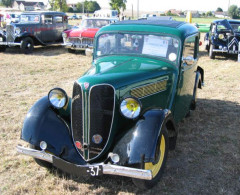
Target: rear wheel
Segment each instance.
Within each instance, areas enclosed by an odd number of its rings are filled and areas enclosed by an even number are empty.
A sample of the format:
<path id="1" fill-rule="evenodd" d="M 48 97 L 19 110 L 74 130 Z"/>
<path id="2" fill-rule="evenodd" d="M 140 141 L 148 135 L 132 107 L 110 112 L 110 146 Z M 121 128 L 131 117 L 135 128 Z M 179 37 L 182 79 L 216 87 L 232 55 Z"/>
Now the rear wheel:
<path id="1" fill-rule="evenodd" d="M 212 50 L 215 48 L 214 45 L 210 44 L 209 48 L 210 46 L 209 51 L 209 55 L 210 59 L 215 59 L 215 52 Z"/>
<path id="2" fill-rule="evenodd" d="M 69 48 L 68 51 L 70 53 L 75 53 L 77 51 Z"/>
<path id="3" fill-rule="evenodd" d="M 0 46 L 0 52 L 4 52 L 6 50 L 6 46 Z"/>
<path id="4" fill-rule="evenodd" d="M 53 167 L 52 164 L 46 161 L 35 158 L 34 157 L 35 162 L 39 165 L 46 168 L 51 169 Z M 38 147 L 34 145 L 30 144 L 30 147 L 31 149 L 40 150 L 40 147 Z"/>
<path id="5" fill-rule="evenodd" d="M 22 53 L 27 54 L 32 53 L 34 47 L 34 43 L 32 39 L 33 38 L 27 37 L 23 39 L 22 39 L 21 43 L 20 48 L 22 52 Z"/>
<path id="6" fill-rule="evenodd" d="M 153 176 L 152 180 L 148 180 L 132 179 L 134 184 L 141 189 L 149 189 L 151 188 L 161 179 L 166 163 L 168 152 L 169 143 L 168 136 L 166 128 L 163 128 L 159 138 L 155 153 L 155 162 L 151 163 L 153 162 L 146 163 L 144 164 L 144 168 L 147 170 L 151 170 L 152 172 L 152 176 Z"/>

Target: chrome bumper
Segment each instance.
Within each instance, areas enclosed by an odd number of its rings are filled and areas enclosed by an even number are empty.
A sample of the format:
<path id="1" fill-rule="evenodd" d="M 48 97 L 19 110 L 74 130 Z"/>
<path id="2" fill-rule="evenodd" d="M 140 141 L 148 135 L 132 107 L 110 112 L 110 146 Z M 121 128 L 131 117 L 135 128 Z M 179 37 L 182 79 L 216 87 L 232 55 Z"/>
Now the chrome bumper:
<path id="1" fill-rule="evenodd" d="M 11 46 L 9 47 L 14 46 L 20 46 L 21 44 L 22 43 L 9 42 L 0 42 L 0 45 Z"/>
<path id="2" fill-rule="evenodd" d="M 102 169 L 102 173 L 105 174 L 124 176 L 134 178 L 147 180 L 151 180 L 152 178 L 152 174 L 151 170 L 147 170 L 132 168 L 115 165 L 102 163 L 83 165 L 76 165 L 65 161 L 51 154 L 47 153 L 46 152 L 28 148 L 18 145 L 17 147 L 17 151 L 18 153 L 34 157 L 48 162 L 53 163 L 53 165 L 59 168 L 58 165 L 54 164 L 55 159 L 59 160 L 65 163 L 66 165 L 64 166 L 74 165 L 78 170 L 95 167 L 101 167 Z M 92 175 L 91 173 L 86 173 L 90 176 Z M 89 172 L 89 170 L 85 171 Z M 93 175 L 95 176 L 97 176 L 97 175 Z"/>
<path id="3" fill-rule="evenodd" d="M 93 46 L 86 44 L 81 44 L 67 43 L 63 43 L 62 46 L 66 46 L 64 47 L 69 48 L 77 50 L 84 50 L 88 48 L 93 49 Z"/>

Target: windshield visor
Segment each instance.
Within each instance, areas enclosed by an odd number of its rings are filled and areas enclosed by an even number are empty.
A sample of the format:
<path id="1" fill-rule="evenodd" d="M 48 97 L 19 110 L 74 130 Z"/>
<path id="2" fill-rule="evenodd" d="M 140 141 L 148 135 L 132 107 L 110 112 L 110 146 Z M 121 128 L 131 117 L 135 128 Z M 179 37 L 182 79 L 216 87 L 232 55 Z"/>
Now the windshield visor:
<path id="1" fill-rule="evenodd" d="M 40 21 L 40 16 L 38 15 L 21 15 L 20 18 L 20 22 L 23 23 L 27 23 L 25 22 L 30 23 L 39 23 Z"/>
<path id="2" fill-rule="evenodd" d="M 151 35 L 147 34 L 148 35 L 138 34 L 122 34 L 118 33 L 114 34 L 104 34 L 100 35 L 97 41 L 96 57 L 107 55 L 121 55 L 125 54 L 130 55 L 145 55 L 157 57 L 164 58 L 172 62 L 176 62 L 179 49 L 179 41 L 175 38 L 168 36 Z"/>

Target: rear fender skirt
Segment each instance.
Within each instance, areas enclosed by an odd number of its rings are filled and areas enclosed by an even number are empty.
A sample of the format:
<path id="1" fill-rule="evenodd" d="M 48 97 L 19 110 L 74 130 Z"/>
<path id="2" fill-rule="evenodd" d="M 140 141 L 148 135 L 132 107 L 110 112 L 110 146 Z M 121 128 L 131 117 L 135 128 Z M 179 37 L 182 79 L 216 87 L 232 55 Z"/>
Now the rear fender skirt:
<path id="1" fill-rule="evenodd" d="M 153 109 L 155 110 L 150 110 L 145 113 L 139 120 L 133 128 L 132 128 L 122 137 L 113 150 L 113 154 L 114 152 L 120 156 L 120 160 L 119 165 L 125 165 L 136 164 L 144 162 L 154 162 L 154 156 L 157 142 L 161 131 L 165 124 L 169 120 L 173 120 L 171 114 L 169 110 Z"/>
<path id="2" fill-rule="evenodd" d="M 85 164 L 85 162 L 80 156 L 77 152 L 73 143 L 68 123 L 59 115 L 54 111 L 49 102 L 47 95 L 36 102 L 29 111 L 24 121 L 23 127 L 22 129 L 21 138 L 27 142 L 36 146 L 39 146 L 41 141 L 45 141 L 47 144 L 47 148 L 46 150 L 63 159 L 72 163 Z"/>

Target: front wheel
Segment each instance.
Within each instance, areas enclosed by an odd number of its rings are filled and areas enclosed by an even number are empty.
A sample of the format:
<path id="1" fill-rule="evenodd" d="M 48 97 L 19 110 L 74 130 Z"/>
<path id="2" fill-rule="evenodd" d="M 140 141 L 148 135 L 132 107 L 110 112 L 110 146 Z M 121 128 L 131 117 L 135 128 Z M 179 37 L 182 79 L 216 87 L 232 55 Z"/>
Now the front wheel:
<path id="1" fill-rule="evenodd" d="M 22 52 L 22 53 L 27 54 L 32 53 L 34 47 L 34 43 L 32 39 L 33 38 L 27 37 L 23 39 L 22 39 L 21 43 L 20 48 Z"/>
<path id="2" fill-rule="evenodd" d="M 6 46 L 0 46 L 0 52 L 5 52 L 6 48 Z"/>
<path id="3" fill-rule="evenodd" d="M 215 52 L 212 50 L 215 48 L 214 45 L 210 44 L 209 48 L 210 46 L 209 51 L 209 55 L 210 59 L 215 59 Z"/>
<path id="4" fill-rule="evenodd" d="M 152 172 L 152 176 L 153 176 L 152 180 L 143 180 L 132 178 L 133 182 L 138 188 L 143 189 L 149 189 L 153 187 L 161 178 L 165 167 L 168 153 L 169 144 L 169 140 L 166 128 L 163 128 L 158 140 L 158 143 L 156 147 L 155 156 L 155 162 L 151 162 L 147 163 L 144 164 L 144 169 L 153 171 Z"/>

